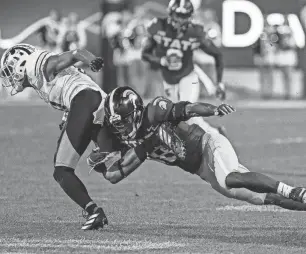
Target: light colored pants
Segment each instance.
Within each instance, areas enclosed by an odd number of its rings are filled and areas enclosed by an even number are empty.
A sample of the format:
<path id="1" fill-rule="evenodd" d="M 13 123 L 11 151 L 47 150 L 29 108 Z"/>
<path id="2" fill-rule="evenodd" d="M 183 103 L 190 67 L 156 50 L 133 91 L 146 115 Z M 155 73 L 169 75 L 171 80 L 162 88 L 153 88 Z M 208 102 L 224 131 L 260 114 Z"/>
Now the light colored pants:
<path id="1" fill-rule="evenodd" d="M 178 84 L 169 84 L 164 81 L 163 82 L 166 97 L 172 101 L 172 102 L 187 101 L 191 102 L 193 103 L 198 101 L 199 100 L 200 90 L 200 84 L 199 79 L 195 71 L 193 71 L 188 75 L 182 78 Z M 215 133 L 219 133 L 219 131 L 215 128 L 211 126 L 201 117 L 193 117 L 195 118 L 191 118 L 188 122 L 190 124 L 196 124 L 198 125 L 207 132 Z"/>
<path id="2" fill-rule="evenodd" d="M 226 184 L 226 178 L 230 173 L 235 172 L 243 173 L 250 172 L 248 169 L 239 163 L 236 153 L 233 148 L 231 144 L 227 138 L 220 134 L 205 133 L 202 140 L 203 157 L 200 169 L 198 171 L 196 174 L 200 176 L 204 180 L 211 185 L 213 189 L 214 189 L 223 195 L 229 198 L 234 198 L 240 200 L 246 201 L 252 204 L 261 205 L 263 204 L 266 196 L 266 194 L 260 193 L 256 193 L 244 188 L 228 188 Z"/>

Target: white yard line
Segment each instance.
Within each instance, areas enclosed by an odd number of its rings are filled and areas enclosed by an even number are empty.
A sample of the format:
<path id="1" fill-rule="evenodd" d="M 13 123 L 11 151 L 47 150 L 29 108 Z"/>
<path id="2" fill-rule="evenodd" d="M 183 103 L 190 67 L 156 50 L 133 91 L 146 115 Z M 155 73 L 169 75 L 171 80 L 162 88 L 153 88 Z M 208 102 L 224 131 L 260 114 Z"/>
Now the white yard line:
<path id="1" fill-rule="evenodd" d="M 178 242 L 172 242 L 168 241 L 164 242 L 139 241 L 133 240 L 112 240 L 92 240 L 74 239 L 70 240 L 48 239 L 29 239 L 21 240 L 14 238 L 7 238 L 3 239 L 0 239 L 0 247 L 7 248 L 38 248 L 65 249 L 69 248 L 73 249 L 94 250 L 101 250 L 124 251 L 144 251 L 161 249 L 180 248 L 186 245 Z"/>
<path id="2" fill-rule="evenodd" d="M 305 137 L 295 137 L 279 138 L 273 139 L 266 141 L 253 141 L 239 142 L 235 142 L 235 140 L 232 141 L 233 145 L 236 147 L 247 147 L 254 146 L 273 145 L 277 145 L 296 144 L 305 144 L 306 142 L 306 134 Z"/>
<path id="3" fill-rule="evenodd" d="M 231 205 L 227 205 L 225 206 L 217 207 L 216 210 L 219 211 L 234 211 L 253 212 L 278 212 L 282 213 L 287 212 L 291 212 L 293 211 L 284 209 L 274 206 L 265 206 L 247 205 L 243 205 L 237 206 Z"/>

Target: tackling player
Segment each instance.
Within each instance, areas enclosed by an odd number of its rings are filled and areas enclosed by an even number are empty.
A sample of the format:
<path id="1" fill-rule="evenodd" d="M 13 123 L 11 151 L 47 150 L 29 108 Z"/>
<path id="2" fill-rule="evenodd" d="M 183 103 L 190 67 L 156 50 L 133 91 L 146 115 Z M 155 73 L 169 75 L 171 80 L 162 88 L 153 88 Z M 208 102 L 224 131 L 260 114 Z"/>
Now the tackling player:
<path id="1" fill-rule="evenodd" d="M 54 178 L 69 197 L 85 210 L 88 214 L 87 220 L 82 229 L 96 229 L 102 227 L 107 223 L 107 219 L 102 208 L 99 208 L 91 199 L 84 185 L 81 181 L 75 174 L 75 169 L 80 158 L 89 144 L 91 140 L 95 141 L 107 151 L 111 151 L 111 141 L 105 132 L 106 128 L 101 128 L 104 118 L 104 100 L 106 95 L 101 89 L 84 71 L 73 66 L 77 62 L 81 61 L 90 67 L 92 71 L 96 72 L 102 69 L 104 61 L 85 50 L 75 50 L 58 54 L 53 54 L 47 51 L 39 50 L 32 46 L 27 44 L 19 44 L 6 50 L 1 59 L 1 70 L 0 74 L 3 86 L 11 89 L 10 94 L 14 95 L 21 92 L 28 87 L 33 88 L 44 101 L 54 108 L 64 111 L 69 111 L 68 117 L 58 141 L 57 149 L 54 158 Z M 96 132 L 99 131 L 101 139 L 97 138 Z"/>
<path id="2" fill-rule="evenodd" d="M 188 125 L 184 121 L 197 116 L 207 117 L 212 116 L 224 116 L 235 111 L 230 105 L 224 104 L 217 106 L 205 103 L 192 103 L 185 101 L 174 103 L 163 97 L 157 97 L 144 108 L 141 97 L 135 91 L 127 87 L 122 87 L 116 89 L 109 94 L 105 101 L 105 119 L 121 146 L 121 151 L 110 153 L 101 153 L 97 148 L 88 158 L 88 163 L 94 170 L 103 173 L 104 177 L 112 183 L 116 183 L 126 177 L 142 164 L 145 159 L 150 159 L 164 163 L 171 166 L 177 166 L 188 172 L 198 175 L 202 179 L 210 184 L 213 189 L 227 197 L 245 201 L 257 205 L 274 205 L 293 210 L 306 210 L 306 189 L 299 187 L 295 188 L 260 173 L 251 172 L 239 163 L 236 153 L 227 138 L 220 134 L 206 132 L 196 124 Z"/>
<path id="3" fill-rule="evenodd" d="M 202 25 L 192 22 L 192 16 L 194 12 L 194 8 L 190 0 L 171 0 L 168 7 L 168 18 L 154 18 L 147 29 L 148 37 L 144 46 L 142 55 L 142 59 L 160 67 L 164 81 L 163 83 L 166 96 L 173 102 L 184 101 L 189 101 L 194 102 L 198 101 L 200 93 L 200 83 L 197 75 L 194 70 L 193 55 L 193 51 L 200 49 L 212 56 L 215 60 L 217 75 L 217 96 L 223 100 L 225 97 L 225 91 L 222 83 L 223 67 L 223 61 L 221 52 L 207 36 Z M 203 118 L 194 118 L 189 120 L 199 125 L 206 131 L 217 133 L 220 132 L 205 122 Z"/>

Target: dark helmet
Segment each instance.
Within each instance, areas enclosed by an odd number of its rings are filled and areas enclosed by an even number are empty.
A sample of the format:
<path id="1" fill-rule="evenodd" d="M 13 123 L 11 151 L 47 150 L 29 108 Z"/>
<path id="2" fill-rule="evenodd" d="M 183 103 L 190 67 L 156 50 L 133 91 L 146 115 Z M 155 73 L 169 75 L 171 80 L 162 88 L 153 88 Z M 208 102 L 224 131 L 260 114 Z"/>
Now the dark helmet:
<path id="1" fill-rule="evenodd" d="M 136 91 L 129 87 L 118 87 L 111 92 L 105 99 L 105 118 L 106 122 L 111 128 L 114 133 L 120 135 L 120 137 L 126 139 L 130 139 L 135 138 L 137 131 L 141 124 L 144 107 L 142 98 L 138 95 Z"/>
<path id="2" fill-rule="evenodd" d="M 189 0 L 171 0 L 169 3 L 168 8 L 169 20 L 173 27 L 178 30 L 185 29 L 186 29 L 190 22 L 192 18 L 192 16 L 194 12 L 194 8 L 192 2 Z"/>

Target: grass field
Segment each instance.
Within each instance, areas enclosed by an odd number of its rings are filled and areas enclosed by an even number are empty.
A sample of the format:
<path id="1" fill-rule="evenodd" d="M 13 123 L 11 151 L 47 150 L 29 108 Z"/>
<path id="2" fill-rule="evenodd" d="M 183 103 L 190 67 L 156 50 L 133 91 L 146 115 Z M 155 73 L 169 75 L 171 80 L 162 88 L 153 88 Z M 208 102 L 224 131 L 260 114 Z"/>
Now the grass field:
<path id="1" fill-rule="evenodd" d="M 53 155 L 59 133 L 58 126 L 61 114 L 44 106 L 10 106 L 0 105 L 0 144 L 1 148 L 0 189 L 0 214 L 1 218 L 0 253 L 116 253 L 120 252 L 141 253 L 306 253 L 306 212 L 290 212 L 272 207 L 254 207 L 242 202 L 224 198 L 199 179 L 178 169 L 151 162 L 147 163 L 128 178 L 116 185 L 112 185 L 95 173 L 89 174 L 83 158 L 76 172 L 85 183 L 97 203 L 103 206 L 108 217 L 110 225 L 101 231 L 84 232 L 79 229 L 83 220 L 80 210 L 63 192 L 53 178 Z M 212 119 L 213 123 L 225 125 L 243 164 L 253 170 L 263 172 L 294 185 L 306 185 L 306 138 L 305 109 L 294 109 L 270 110 L 241 108 L 233 116 L 222 119 Z"/>

